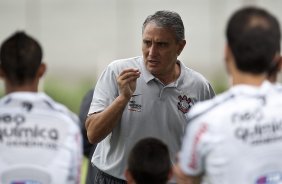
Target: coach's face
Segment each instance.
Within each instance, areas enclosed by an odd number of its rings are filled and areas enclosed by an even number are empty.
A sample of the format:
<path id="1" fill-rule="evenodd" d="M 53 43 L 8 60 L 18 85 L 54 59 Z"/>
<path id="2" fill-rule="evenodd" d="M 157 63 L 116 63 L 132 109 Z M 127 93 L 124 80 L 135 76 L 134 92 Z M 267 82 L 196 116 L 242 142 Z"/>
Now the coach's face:
<path id="1" fill-rule="evenodd" d="M 177 59 L 185 45 L 187 41 L 183 40 L 177 42 L 174 32 L 170 29 L 157 26 L 155 23 L 151 22 L 152 23 L 148 23 L 144 29 L 142 37 L 143 37 L 142 49 L 145 65 L 148 71 L 152 73 L 156 78 L 162 78 L 174 72 Z"/>

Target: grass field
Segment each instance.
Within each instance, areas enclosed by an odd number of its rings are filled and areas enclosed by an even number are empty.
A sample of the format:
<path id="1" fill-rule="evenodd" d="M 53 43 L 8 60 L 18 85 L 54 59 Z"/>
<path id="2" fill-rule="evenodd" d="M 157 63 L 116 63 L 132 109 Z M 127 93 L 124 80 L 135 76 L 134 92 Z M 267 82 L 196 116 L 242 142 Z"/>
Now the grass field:
<path id="1" fill-rule="evenodd" d="M 87 171 L 88 165 L 89 160 L 85 157 L 84 156 L 81 170 L 81 184 L 85 184 Z"/>

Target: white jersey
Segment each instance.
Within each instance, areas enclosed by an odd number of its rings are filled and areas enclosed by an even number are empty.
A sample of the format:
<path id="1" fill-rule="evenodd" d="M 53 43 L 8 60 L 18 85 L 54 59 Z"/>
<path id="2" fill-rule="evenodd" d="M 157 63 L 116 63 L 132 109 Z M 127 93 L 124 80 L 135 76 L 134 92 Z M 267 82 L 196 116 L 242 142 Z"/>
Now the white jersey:
<path id="1" fill-rule="evenodd" d="M 188 116 L 188 123 L 183 144 L 182 149 L 179 155 L 179 161 L 181 169 L 188 175 L 193 176 L 204 174 L 206 183 L 215 184 L 275 184 L 282 183 L 282 161 L 281 157 L 282 153 L 282 91 L 280 91 L 268 82 L 264 82 L 260 88 L 243 85 L 239 85 L 232 88 L 228 91 L 211 100 L 197 104 L 191 110 Z"/>
<path id="2" fill-rule="evenodd" d="M 21 92 L 16 92 L 5 96 L 0 101 L 0 184 L 75 184 L 80 182 L 80 172 L 82 157 L 82 143 L 80 130 L 78 124 L 78 118 L 65 107 L 55 102 L 49 97 L 43 93 Z"/>

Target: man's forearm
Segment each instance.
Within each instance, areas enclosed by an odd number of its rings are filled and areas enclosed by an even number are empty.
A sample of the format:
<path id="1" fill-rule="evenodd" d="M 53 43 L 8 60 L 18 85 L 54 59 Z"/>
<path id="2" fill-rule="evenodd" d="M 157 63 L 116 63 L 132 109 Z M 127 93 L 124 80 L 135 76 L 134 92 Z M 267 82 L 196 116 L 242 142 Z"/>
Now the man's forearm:
<path id="1" fill-rule="evenodd" d="M 94 113 L 91 115 L 87 117 L 86 122 L 87 135 L 89 142 L 93 144 L 98 143 L 106 137 L 113 129 L 119 121 L 120 120 L 124 110 L 129 100 L 129 99 L 126 98 L 122 96 L 118 96 L 113 102 L 110 106 L 109 106 L 103 111 L 98 113 Z"/>

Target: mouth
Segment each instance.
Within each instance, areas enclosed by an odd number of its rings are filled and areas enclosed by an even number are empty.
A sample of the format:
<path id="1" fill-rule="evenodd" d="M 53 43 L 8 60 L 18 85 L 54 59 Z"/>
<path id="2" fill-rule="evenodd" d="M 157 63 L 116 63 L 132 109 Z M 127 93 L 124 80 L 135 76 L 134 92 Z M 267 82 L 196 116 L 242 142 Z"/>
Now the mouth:
<path id="1" fill-rule="evenodd" d="M 149 64 L 155 66 L 153 65 L 158 65 L 160 62 L 158 60 L 148 59 L 147 61 Z"/>

